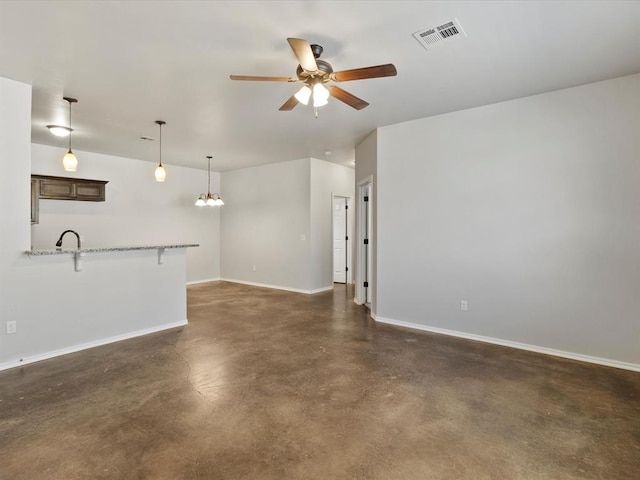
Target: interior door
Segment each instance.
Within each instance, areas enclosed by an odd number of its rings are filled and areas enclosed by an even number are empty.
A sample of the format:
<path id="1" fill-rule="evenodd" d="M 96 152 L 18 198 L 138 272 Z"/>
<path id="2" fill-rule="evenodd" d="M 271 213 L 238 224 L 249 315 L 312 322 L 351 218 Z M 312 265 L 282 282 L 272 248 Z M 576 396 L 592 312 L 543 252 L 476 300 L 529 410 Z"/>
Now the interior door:
<path id="1" fill-rule="evenodd" d="M 347 283 L 347 198 L 334 196 L 333 200 L 333 279 L 334 283 Z"/>

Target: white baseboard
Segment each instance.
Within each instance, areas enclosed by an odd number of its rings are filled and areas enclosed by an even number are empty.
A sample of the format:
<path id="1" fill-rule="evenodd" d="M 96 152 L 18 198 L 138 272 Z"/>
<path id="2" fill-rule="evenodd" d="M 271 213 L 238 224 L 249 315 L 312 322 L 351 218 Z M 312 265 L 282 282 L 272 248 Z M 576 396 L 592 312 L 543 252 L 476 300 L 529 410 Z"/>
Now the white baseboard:
<path id="1" fill-rule="evenodd" d="M 189 281 L 185 284 L 189 285 L 192 285 L 204 283 L 207 283 L 221 280 L 220 277 L 216 277 L 218 278 L 203 279 L 201 280 Z"/>
<path id="2" fill-rule="evenodd" d="M 220 280 L 232 283 L 235 283 L 253 286 L 280 290 L 306 294 L 313 294 L 331 290 L 333 289 L 333 285 L 312 290 L 306 290 L 288 287 L 252 282 L 234 279 L 225 278 L 221 278 Z"/>
<path id="3" fill-rule="evenodd" d="M 378 322 L 398 326 L 451 336 L 493 344 L 555 356 L 590 363 L 639 372 L 640 372 L 640 365 L 632 363 L 625 362 L 564 351 L 506 340 L 483 336 L 474 334 L 427 326 L 409 322 L 400 321 L 382 317 L 377 317 L 372 313 L 371 317 Z"/>
<path id="4" fill-rule="evenodd" d="M 18 360 L 0 364 L 0 371 L 37 362 L 87 349 L 104 345 L 161 331 L 188 325 L 188 319 L 185 320 L 127 333 L 120 335 L 72 346 L 27 357 L 22 358 Z"/>
<path id="5" fill-rule="evenodd" d="M 330 286 L 328 286 L 317 289 L 311 290 L 308 293 L 310 294 L 314 294 L 329 291 L 333 290 L 334 286 L 332 285 Z"/>

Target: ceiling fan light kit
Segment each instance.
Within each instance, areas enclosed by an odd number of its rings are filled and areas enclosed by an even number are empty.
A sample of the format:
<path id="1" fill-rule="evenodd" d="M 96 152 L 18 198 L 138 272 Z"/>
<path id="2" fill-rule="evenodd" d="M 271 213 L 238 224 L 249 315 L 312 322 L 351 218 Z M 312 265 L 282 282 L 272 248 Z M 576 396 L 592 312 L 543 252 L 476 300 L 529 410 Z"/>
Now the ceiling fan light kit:
<path id="1" fill-rule="evenodd" d="M 310 44 L 307 40 L 296 38 L 288 38 L 287 40 L 299 63 L 296 72 L 296 77 L 286 77 L 231 75 L 231 80 L 252 81 L 303 82 L 304 86 L 287 100 L 278 110 L 283 111 L 291 111 L 298 103 L 309 105 L 309 101 L 313 96 L 313 106 L 317 116 L 317 108 L 328 104 L 328 100 L 331 96 L 357 110 L 361 110 L 370 104 L 337 86 L 326 86 L 330 81 L 338 82 L 394 76 L 398 75 L 394 64 L 387 64 L 334 72 L 332 67 L 328 62 L 318 59 L 324 50 L 320 45 Z"/>

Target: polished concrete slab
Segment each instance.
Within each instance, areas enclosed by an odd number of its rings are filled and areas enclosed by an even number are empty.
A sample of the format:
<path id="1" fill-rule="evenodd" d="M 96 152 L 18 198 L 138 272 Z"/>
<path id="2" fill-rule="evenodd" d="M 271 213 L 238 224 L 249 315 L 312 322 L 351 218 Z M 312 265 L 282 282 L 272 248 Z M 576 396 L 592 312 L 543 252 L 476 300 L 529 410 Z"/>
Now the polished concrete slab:
<path id="1" fill-rule="evenodd" d="M 408 480 L 585 479 L 628 480 L 640 477 L 640 374 L 374 323 L 364 307 L 353 304 L 351 290 L 337 285 L 333 292 L 306 295 L 220 282 L 188 287 L 189 326 L 0 372 L 0 480 L 112 479 L 389 479 Z"/>

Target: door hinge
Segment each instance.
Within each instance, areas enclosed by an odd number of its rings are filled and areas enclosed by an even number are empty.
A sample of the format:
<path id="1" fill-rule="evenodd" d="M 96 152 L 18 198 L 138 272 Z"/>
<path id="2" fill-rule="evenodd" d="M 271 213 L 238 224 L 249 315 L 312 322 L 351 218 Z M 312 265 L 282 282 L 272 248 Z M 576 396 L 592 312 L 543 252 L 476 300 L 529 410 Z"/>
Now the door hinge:
<path id="1" fill-rule="evenodd" d="M 365 288 L 368 288 L 369 285 L 367 281 L 365 281 L 363 285 L 364 285 Z"/>
<path id="2" fill-rule="evenodd" d="M 369 201 L 369 197 L 367 196 L 365 196 L 364 199 L 365 202 L 368 202 Z"/>
<path id="3" fill-rule="evenodd" d="M 364 244 L 367 245 L 369 244 L 369 240 L 368 239 L 364 239 Z"/>
<path id="4" fill-rule="evenodd" d="M 350 207 L 347 205 L 345 205 L 345 209 L 348 209 Z"/>
<path id="5" fill-rule="evenodd" d="M 348 241 L 349 239 L 349 237 L 347 236 L 345 236 L 345 240 Z"/>
<path id="6" fill-rule="evenodd" d="M 345 271 L 349 272 L 347 271 L 349 271 L 348 267 L 345 267 Z"/>

